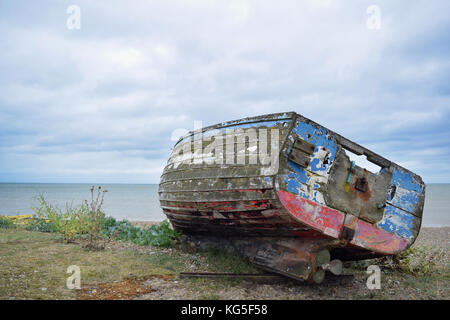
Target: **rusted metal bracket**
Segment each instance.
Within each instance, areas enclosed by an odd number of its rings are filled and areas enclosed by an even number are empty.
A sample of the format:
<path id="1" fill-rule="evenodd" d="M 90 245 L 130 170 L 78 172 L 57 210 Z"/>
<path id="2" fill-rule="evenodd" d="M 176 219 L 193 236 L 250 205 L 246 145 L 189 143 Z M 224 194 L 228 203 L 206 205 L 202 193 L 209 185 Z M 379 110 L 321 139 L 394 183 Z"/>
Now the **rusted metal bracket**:
<path id="1" fill-rule="evenodd" d="M 351 241 L 353 239 L 355 232 L 355 230 L 350 228 L 346 226 L 343 226 L 341 233 L 339 237 L 339 239 L 345 240 L 347 241 Z"/>
<path id="2" fill-rule="evenodd" d="M 253 263 L 265 270 L 283 275 L 298 280 L 305 280 L 312 283 L 321 283 L 325 276 L 325 271 L 330 271 L 338 275 L 342 270 L 342 264 L 338 261 L 331 262 L 329 249 L 331 244 L 330 240 L 324 239 L 287 239 L 259 238 L 252 241 L 237 239 L 232 242 L 237 249 Z"/>
<path id="3" fill-rule="evenodd" d="M 231 237 L 226 239 L 215 237 L 190 236 L 183 239 L 186 241 L 192 241 L 201 245 L 205 248 L 219 246 L 223 249 L 228 251 L 232 250 L 240 254 L 246 258 L 252 263 L 264 270 L 274 274 L 246 274 L 224 273 L 210 273 L 206 272 L 194 273 L 184 272 L 179 274 L 181 278 L 216 278 L 237 277 L 257 281 L 264 281 L 279 280 L 282 275 L 284 279 L 289 278 L 310 283 L 321 283 L 324 279 L 326 270 L 334 275 L 340 275 L 342 272 L 342 262 L 339 260 L 331 260 L 330 250 L 340 244 L 337 240 L 327 239 L 304 238 L 300 239 L 267 237 L 253 238 L 250 242 L 248 238 L 240 237 Z"/>

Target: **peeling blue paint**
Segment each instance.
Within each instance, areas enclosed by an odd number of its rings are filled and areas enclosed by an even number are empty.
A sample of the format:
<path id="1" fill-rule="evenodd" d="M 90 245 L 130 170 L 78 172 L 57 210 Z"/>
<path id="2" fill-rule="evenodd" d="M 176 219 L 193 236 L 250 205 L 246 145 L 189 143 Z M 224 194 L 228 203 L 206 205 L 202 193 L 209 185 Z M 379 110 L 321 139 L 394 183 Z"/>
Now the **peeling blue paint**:
<path id="1" fill-rule="evenodd" d="M 325 171 L 326 169 L 321 165 L 321 161 L 319 159 L 315 158 L 314 157 L 310 163 L 311 171 L 314 172 L 321 171 Z"/>
<path id="2" fill-rule="evenodd" d="M 411 172 L 405 171 L 400 168 L 394 168 L 392 176 L 392 186 L 396 187 L 393 199 L 389 193 L 388 200 L 392 204 L 404 210 L 408 211 L 412 213 L 415 212 L 417 204 L 419 203 L 419 196 L 423 191 L 423 185 L 417 182 L 414 178 L 414 176 Z"/>
<path id="3" fill-rule="evenodd" d="M 309 175 L 320 172 L 326 172 L 333 162 L 338 149 L 333 137 L 329 136 L 327 130 L 321 127 L 315 127 L 309 123 L 299 121 L 297 125 L 294 127 L 292 132 L 296 134 L 306 141 L 314 145 L 315 146 L 314 153 L 307 169 L 302 167 L 295 163 L 289 160 L 287 154 L 286 157 L 287 163 L 291 170 L 291 172 L 282 179 L 287 185 L 287 191 L 288 191 L 301 197 L 312 200 L 319 203 L 317 190 L 312 194 L 307 194 L 300 190 L 307 188 L 311 191 L 309 186 L 310 180 Z M 322 159 L 313 156 L 319 152 L 326 152 L 328 161 L 324 164 Z M 288 150 L 292 149 L 292 141 L 288 139 Z M 319 189 L 320 185 L 316 183 L 311 187 L 314 189 Z M 325 147 L 325 151 L 321 149 Z"/>
<path id="4" fill-rule="evenodd" d="M 315 190 L 314 195 L 312 200 L 316 202 L 319 202 L 317 198 L 317 190 L 316 192 Z"/>
<path id="5" fill-rule="evenodd" d="M 328 135 L 328 131 L 322 127 L 316 127 L 309 123 L 299 121 L 298 125 L 294 127 L 292 131 L 297 134 L 301 137 L 306 141 L 315 145 L 315 149 L 314 152 L 318 152 L 321 147 L 326 148 L 329 153 L 328 164 L 323 165 L 321 159 L 313 158 L 310 163 L 311 171 L 314 172 L 323 171 L 327 171 L 333 162 L 338 149 L 337 145 L 332 137 Z"/>
<path id="6" fill-rule="evenodd" d="M 271 183 L 271 181 L 270 177 L 264 177 L 263 179 L 267 182 Z"/>
<path id="7" fill-rule="evenodd" d="M 383 219 L 376 225 L 380 228 L 406 238 L 412 238 L 413 222 L 416 217 L 410 213 L 415 212 L 417 204 L 419 203 L 419 196 L 423 191 L 423 185 L 414 179 L 414 175 L 412 173 L 396 167 L 393 171 L 392 176 L 391 188 L 388 195 L 388 200 L 392 205 L 387 205 L 385 209 Z"/>
<path id="8" fill-rule="evenodd" d="M 284 182 L 286 182 L 288 187 L 288 191 L 295 194 L 299 194 L 299 191 L 302 186 L 302 184 L 306 184 L 309 182 L 309 178 L 307 175 L 305 170 L 296 164 L 291 162 L 287 162 L 291 168 L 293 172 L 289 173 L 284 179 Z"/>
<path id="9" fill-rule="evenodd" d="M 397 191 L 396 195 L 392 201 L 391 199 L 392 204 L 402 208 L 403 209 L 410 212 L 414 212 L 415 210 L 416 204 L 417 204 L 419 200 L 418 198 L 418 194 L 414 192 L 408 191 L 403 194 L 401 193 L 404 189 L 399 188 Z"/>
<path id="10" fill-rule="evenodd" d="M 404 189 L 421 193 L 423 192 L 423 186 L 417 182 L 414 178 L 413 174 L 410 172 L 404 171 L 400 168 L 396 168 L 393 170 L 392 177 L 392 183 L 398 187 L 404 188 Z"/>
<path id="11" fill-rule="evenodd" d="M 408 239 L 412 237 L 413 222 L 415 217 L 411 214 L 393 206 L 387 205 L 384 212 L 383 219 L 377 223 L 377 227 L 381 229 L 385 230 L 391 233 L 394 233 L 400 236 Z"/>
<path id="12" fill-rule="evenodd" d="M 299 196 L 301 197 L 309 200 L 310 199 L 309 195 L 308 195 L 303 192 L 299 192 Z"/>

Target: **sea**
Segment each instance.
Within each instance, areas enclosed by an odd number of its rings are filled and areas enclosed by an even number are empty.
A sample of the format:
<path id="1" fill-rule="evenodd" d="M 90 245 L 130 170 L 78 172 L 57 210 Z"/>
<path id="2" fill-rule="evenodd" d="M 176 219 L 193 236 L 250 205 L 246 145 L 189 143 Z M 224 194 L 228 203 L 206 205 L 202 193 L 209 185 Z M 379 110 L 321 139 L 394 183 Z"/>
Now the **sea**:
<path id="1" fill-rule="evenodd" d="M 0 183 L 0 215 L 34 214 L 33 208 L 39 205 L 38 197 L 42 195 L 50 203 L 64 210 L 67 206 L 78 207 L 86 200 L 90 200 L 91 196 L 90 189 L 93 184 L 17 183 Z M 106 214 L 120 220 L 125 219 L 132 221 L 162 221 L 166 219 L 159 205 L 157 184 L 101 184 L 102 190 L 106 189 L 103 210 Z M 426 184 L 426 190 L 425 203 L 423 215 L 422 226 L 429 227 L 437 227 L 450 226 L 450 184 Z"/>

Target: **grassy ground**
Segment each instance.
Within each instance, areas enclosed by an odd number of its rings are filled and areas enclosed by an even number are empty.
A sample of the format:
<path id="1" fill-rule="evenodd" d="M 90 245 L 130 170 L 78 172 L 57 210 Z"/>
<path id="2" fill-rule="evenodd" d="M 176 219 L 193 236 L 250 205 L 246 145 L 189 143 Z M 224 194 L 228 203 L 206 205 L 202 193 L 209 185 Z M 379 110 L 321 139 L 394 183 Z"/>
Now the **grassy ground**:
<path id="1" fill-rule="evenodd" d="M 205 251 L 201 253 L 194 253 L 195 249 L 187 245 L 183 248 L 173 249 L 166 249 L 155 247 L 140 247 L 135 245 L 113 242 L 107 243 L 107 250 L 91 251 L 84 249 L 78 244 L 63 244 L 57 235 L 50 233 L 33 232 L 16 229 L 0 229 L 0 299 L 76 299 L 79 291 L 66 289 L 66 279 L 71 275 L 66 273 L 67 269 L 70 265 L 80 266 L 82 286 L 87 288 L 94 287 L 99 284 L 108 284 L 127 280 L 129 285 L 137 280 L 147 280 L 153 277 L 160 279 L 172 279 L 171 275 L 177 275 L 180 271 L 185 271 L 200 265 L 207 271 L 242 272 L 255 272 L 254 268 L 234 255 L 221 254 L 213 251 Z"/>
<path id="2" fill-rule="evenodd" d="M 285 281 L 274 284 L 264 284 L 241 280 L 179 279 L 178 272 L 196 272 L 203 271 L 249 273 L 262 272 L 235 255 L 214 250 L 203 250 L 186 244 L 180 243 L 171 248 L 162 248 L 114 242 L 109 242 L 103 251 L 88 251 L 82 248 L 80 244 L 62 244 L 55 234 L 25 231 L 20 229 L 0 229 L 0 299 L 450 299 L 450 277 L 447 259 L 433 272 L 425 276 L 416 276 L 395 271 L 384 270 L 381 277 L 382 290 L 369 290 L 366 286 L 367 276 L 363 269 L 347 269 L 347 273 L 355 274 L 353 278 L 329 278 L 322 284 L 313 286 L 291 281 Z M 78 265 L 81 270 L 81 290 L 70 290 L 66 288 L 67 268 L 71 265 Z M 443 241 L 446 251 L 448 239 L 446 237 Z"/>
<path id="3" fill-rule="evenodd" d="M 76 292 L 66 288 L 67 268 L 71 265 L 78 265 L 81 269 L 82 283 L 101 282 L 110 282 L 129 277 L 153 274 L 171 274 L 175 273 L 166 265 L 160 265 L 157 258 L 132 251 L 115 250 L 93 251 L 87 251 L 75 244 L 64 244 L 58 241 L 54 234 L 16 230 L 10 230 L 0 229 L 0 299 L 9 299 L 13 297 L 17 299 L 71 299 L 76 297 Z"/>

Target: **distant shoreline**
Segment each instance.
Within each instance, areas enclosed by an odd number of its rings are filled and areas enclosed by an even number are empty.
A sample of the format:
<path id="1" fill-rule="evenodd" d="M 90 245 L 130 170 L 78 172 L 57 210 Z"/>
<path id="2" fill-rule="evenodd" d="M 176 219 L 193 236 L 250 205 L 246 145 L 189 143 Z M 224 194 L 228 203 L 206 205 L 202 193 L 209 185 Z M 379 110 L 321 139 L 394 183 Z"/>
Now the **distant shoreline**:
<path id="1" fill-rule="evenodd" d="M 86 199 L 90 197 L 90 186 L 99 184 L 77 183 L 11 183 L 1 182 L 0 187 L 0 215 L 32 214 L 32 208 L 38 204 L 36 197 L 41 194 L 53 205 L 63 210 L 67 204 L 75 206 L 79 206 Z M 158 196 L 158 184 L 139 184 L 117 183 L 115 184 L 100 184 L 108 190 L 103 209 L 106 214 L 118 220 L 125 219 L 129 221 L 158 222 L 165 220 L 166 216 L 160 206 L 160 200 Z M 422 227 L 450 227 L 450 200 L 448 196 L 450 192 L 450 183 L 441 183 L 433 184 L 429 183 L 427 186 L 422 218 Z"/>

